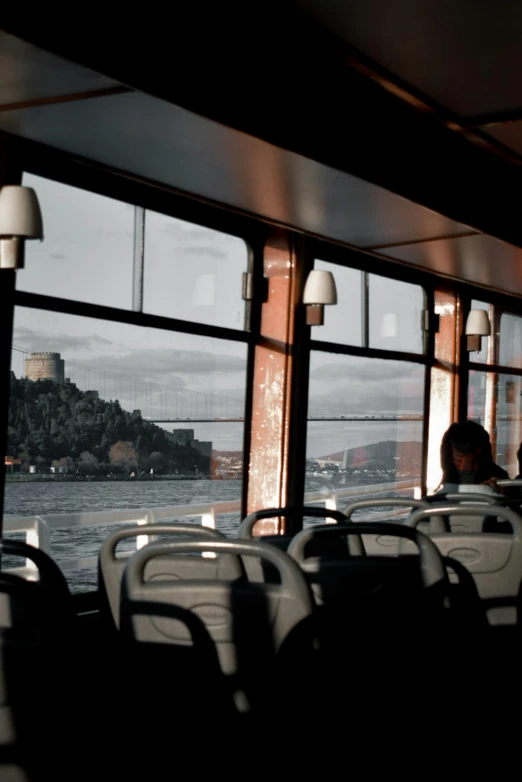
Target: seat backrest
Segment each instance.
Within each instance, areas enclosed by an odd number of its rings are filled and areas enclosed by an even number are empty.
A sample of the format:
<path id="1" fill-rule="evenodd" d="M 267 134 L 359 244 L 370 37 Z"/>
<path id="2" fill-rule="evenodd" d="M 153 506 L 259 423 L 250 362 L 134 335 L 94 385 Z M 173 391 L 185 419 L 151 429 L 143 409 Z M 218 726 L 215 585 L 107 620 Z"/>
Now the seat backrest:
<path id="1" fill-rule="evenodd" d="M 123 576 L 120 627 L 125 637 L 148 642 L 190 645 L 197 643 L 198 634 L 204 633 L 211 638 L 216 647 L 221 667 L 225 674 L 237 674 L 243 666 L 252 667 L 255 660 L 275 654 L 289 633 L 303 620 L 312 615 L 313 599 L 307 582 L 296 562 L 285 553 L 263 542 L 251 540 L 192 540 L 174 543 L 152 544 L 136 552 L 127 562 Z M 190 577 L 190 563 L 194 558 L 189 556 L 185 579 L 176 581 L 146 580 L 145 574 L 147 565 L 155 559 L 173 555 L 200 553 L 204 551 L 247 557 L 257 557 L 268 561 L 279 571 L 281 584 L 253 584 L 245 580 L 227 581 L 220 580 L 204 581 L 197 578 L 197 564 L 194 568 L 194 578 Z"/>
<path id="2" fill-rule="evenodd" d="M 466 505 L 486 504 L 490 505 L 497 504 L 501 498 L 500 495 L 467 491 L 455 493 L 442 493 L 433 495 L 425 499 L 429 503 L 428 506 L 453 504 Z M 463 515 L 444 517 L 447 521 L 447 532 L 467 533 L 470 532 L 482 532 L 483 517 L 472 514 L 467 515 Z M 428 533 L 444 532 L 443 529 L 434 528 L 433 517 L 428 521 L 421 522 L 423 530 Z M 461 488 L 475 488 L 472 486 L 466 487 Z"/>
<path id="3" fill-rule="evenodd" d="M 185 524 L 156 524 L 145 527 L 135 525 L 119 529 L 109 535 L 103 542 L 99 557 L 99 586 L 102 608 L 108 607 L 115 627 L 119 627 L 121 582 L 128 556 L 116 556 L 116 548 L 120 542 L 143 534 L 152 535 L 187 536 L 213 540 L 225 540 L 224 536 L 216 530 L 202 526 Z M 244 576 L 245 572 L 239 557 L 227 554 L 217 557 L 207 558 L 202 556 L 192 557 L 190 562 L 186 556 L 172 556 L 156 557 L 148 563 L 145 575 L 146 580 L 177 580 L 189 577 L 200 579 L 224 579 L 233 580 Z"/>
<path id="4" fill-rule="evenodd" d="M 19 557 L 33 562 L 36 566 L 37 581 L 31 581 L 17 575 L 0 571 L 0 629 L 14 636 L 26 636 L 34 640 L 49 642 L 59 642 L 68 637 L 75 631 L 76 619 L 71 596 L 66 580 L 58 566 L 44 551 L 22 542 L 3 539 L 0 543 L 0 552 L 5 555 Z"/>
<path id="5" fill-rule="evenodd" d="M 413 527 L 387 522 L 361 522 L 345 524 L 341 526 L 317 525 L 302 531 L 295 536 L 289 548 L 288 552 L 299 564 L 308 577 L 317 603 L 322 606 L 329 600 L 353 599 L 358 596 L 382 593 L 389 586 L 396 585 L 403 575 L 409 576 L 403 572 L 406 566 L 422 588 L 427 589 L 446 584 L 447 580 L 445 568 L 440 555 L 435 546 L 427 536 L 417 530 L 415 535 L 410 535 Z M 371 536 L 390 535 L 411 540 L 420 556 L 420 563 L 410 561 L 406 563 L 405 559 L 379 556 L 357 556 L 342 560 L 334 560 L 322 557 L 306 557 L 305 551 L 308 543 L 314 536 L 348 536 L 353 532 Z M 411 564 L 418 570 L 417 575 L 411 568 Z"/>
<path id="6" fill-rule="evenodd" d="M 305 516 L 323 519 L 329 518 L 333 520 L 333 523 L 346 523 L 346 516 L 340 511 L 323 507 L 305 506 L 288 506 L 284 507 L 263 509 L 255 511 L 247 516 L 241 523 L 238 532 L 238 538 L 245 538 L 249 539 L 253 537 L 253 529 L 256 523 L 260 520 L 270 518 L 280 517 L 284 518 L 297 517 L 301 519 Z"/>
<path id="7" fill-rule="evenodd" d="M 456 560 L 466 567 L 473 575 L 479 594 L 485 605 L 490 624 L 516 624 L 518 619 L 518 603 L 520 586 L 522 578 L 522 518 L 510 508 L 497 505 L 477 505 L 476 506 L 450 505 L 418 510 L 409 517 L 407 523 L 413 527 L 433 515 L 446 516 L 457 516 L 475 515 L 482 521 L 485 516 L 494 516 L 510 523 L 513 531 L 512 535 L 479 532 L 434 534 L 430 537 L 443 556 Z M 407 551 L 407 545 L 401 549 Z"/>
<path id="8" fill-rule="evenodd" d="M 344 510 L 346 520 L 350 520 L 355 511 L 360 509 L 397 507 L 398 508 L 409 508 L 416 509 L 430 506 L 425 501 L 401 497 L 395 497 L 384 499 L 364 499 L 355 501 L 349 504 Z M 399 539 L 388 534 L 382 535 L 374 535 L 368 534 L 363 536 L 363 544 L 365 553 L 369 555 L 382 555 L 397 556 L 399 549 Z M 420 531 L 426 531 L 420 527 Z M 392 516 L 390 522 L 394 521 Z M 367 521 L 371 522 L 371 518 Z"/>
<path id="9" fill-rule="evenodd" d="M 288 506 L 284 507 L 263 509 L 253 512 L 242 521 L 238 531 L 238 539 L 252 539 L 254 526 L 259 520 L 278 517 L 287 518 L 296 517 L 301 520 L 307 517 L 317 518 L 322 520 L 329 519 L 332 523 L 342 524 L 346 523 L 346 518 L 341 511 L 321 507 L 305 506 Z M 263 582 L 270 579 L 273 569 L 270 565 L 252 557 L 248 557 L 243 561 L 250 581 L 255 582 Z M 290 535 L 270 536 L 270 542 L 279 548 L 286 550 L 294 537 Z M 352 553 L 363 553 L 362 542 L 359 536 L 352 536 L 349 540 Z M 347 554 L 346 546 L 344 547 Z"/>

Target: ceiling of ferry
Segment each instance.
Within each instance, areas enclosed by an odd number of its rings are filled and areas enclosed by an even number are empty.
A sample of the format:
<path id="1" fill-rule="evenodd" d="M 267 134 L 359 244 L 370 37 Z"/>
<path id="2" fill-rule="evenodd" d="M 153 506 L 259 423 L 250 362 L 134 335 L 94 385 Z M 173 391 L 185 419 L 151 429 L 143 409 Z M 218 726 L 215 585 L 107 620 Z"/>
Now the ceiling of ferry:
<path id="1" fill-rule="evenodd" d="M 45 50 L 7 32 L 0 32 L 0 129 L 145 178 L 214 201 L 398 261 L 491 288 L 522 295 L 522 249 L 522 233 L 503 231 L 502 220 L 494 237 L 483 230 L 488 217 L 465 223 L 455 219 L 450 208 L 445 215 L 359 176 L 297 150 L 299 143 L 281 146 L 216 119 L 216 112 L 197 113 L 183 106 L 122 84 L 119 80 Z M 482 145 L 476 154 L 496 159 L 487 175 L 493 178 L 500 172 L 507 184 L 506 197 L 489 203 L 506 218 L 522 214 L 522 206 L 512 196 L 521 175 L 516 158 L 522 154 L 522 119 L 506 122 L 503 115 L 522 106 L 522 85 L 517 77 L 522 61 L 522 24 L 515 25 L 517 13 L 522 22 L 522 7 L 500 2 L 500 8 L 511 6 L 512 16 L 500 13 L 489 38 L 476 32 L 487 28 L 489 3 L 477 2 L 465 9 L 466 3 L 451 3 L 451 18 L 448 14 L 450 1 L 380 0 L 349 4 L 328 0 L 299 0 L 299 5 L 325 29 L 330 30 L 373 61 L 369 80 L 377 81 L 390 72 L 397 76 L 395 86 L 411 85 L 413 98 L 427 97 L 441 108 L 437 118 L 461 122 L 460 128 L 479 127 Z M 458 33 L 475 8 L 481 24 L 473 26 L 468 59 L 457 56 Z M 395 28 L 391 5 L 402 5 L 402 19 L 408 19 L 407 30 Z M 515 171 L 514 180 L 505 174 L 508 166 Z M 508 148 L 512 157 L 507 161 L 500 156 Z M 406 33 L 411 46 L 400 47 Z M 484 56 L 471 56 L 479 47 Z M 493 113 L 502 113 L 498 123 Z"/>

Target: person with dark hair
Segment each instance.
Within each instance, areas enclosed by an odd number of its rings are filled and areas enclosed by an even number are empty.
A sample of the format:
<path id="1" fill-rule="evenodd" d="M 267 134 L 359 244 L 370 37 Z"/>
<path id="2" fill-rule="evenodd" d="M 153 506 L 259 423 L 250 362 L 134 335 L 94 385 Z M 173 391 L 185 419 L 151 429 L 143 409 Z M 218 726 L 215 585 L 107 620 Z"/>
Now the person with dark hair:
<path id="1" fill-rule="evenodd" d="M 456 486 L 456 492 L 460 484 L 489 485 L 493 491 L 500 493 L 500 489 L 496 484 L 497 479 L 509 478 L 508 473 L 496 464 L 493 459 L 491 443 L 487 431 L 479 424 L 470 420 L 452 424 L 443 436 L 441 445 L 442 491 L 453 491 L 452 486 Z"/>
<path id="2" fill-rule="evenodd" d="M 517 480 L 522 479 L 522 442 L 521 442 L 518 450 L 516 456 L 517 456 L 518 466 L 518 473 L 515 479 Z"/>

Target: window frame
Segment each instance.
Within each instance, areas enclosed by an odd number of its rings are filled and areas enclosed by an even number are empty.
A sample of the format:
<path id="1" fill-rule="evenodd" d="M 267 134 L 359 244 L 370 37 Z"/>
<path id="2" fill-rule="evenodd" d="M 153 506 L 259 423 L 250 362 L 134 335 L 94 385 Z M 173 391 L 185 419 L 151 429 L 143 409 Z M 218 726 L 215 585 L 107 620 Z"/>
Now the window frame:
<path id="1" fill-rule="evenodd" d="M 420 286 L 423 292 L 425 309 L 430 313 L 434 312 L 434 293 L 437 280 L 436 276 L 402 264 L 396 264 L 375 255 L 336 244 L 325 240 L 311 239 L 307 248 L 310 264 L 316 259 L 341 267 L 357 269 L 367 276 L 373 274 L 390 279 Z M 309 338 L 309 346 L 306 385 L 308 402 L 308 389 L 309 357 L 312 350 L 327 353 L 377 359 L 404 361 L 424 366 L 424 392 L 422 410 L 422 431 L 420 487 L 423 495 L 426 491 L 428 441 L 430 409 L 430 390 L 431 370 L 434 364 L 435 329 L 431 328 L 426 334 L 425 352 L 417 353 L 335 343 Z M 365 321 L 362 331 L 363 344 L 365 340 L 364 332 L 369 333 L 369 311 L 363 307 L 362 312 Z M 304 476 L 306 467 L 306 446 L 302 452 L 299 468 Z M 308 417 L 307 409 L 301 419 L 301 425 L 307 430 Z"/>
<path id="2" fill-rule="evenodd" d="M 12 147 L 10 181 L 20 180 L 25 172 L 145 209 L 234 236 L 244 241 L 247 249 L 248 272 L 252 274 L 254 290 L 264 291 L 263 268 L 263 252 L 270 225 L 256 218 L 157 183 L 74 157 L 36 142 L 16 140 Z M 246 461 L 251 448 L 252 395 L 248 390 L 252 388 L 254 373 L 254 353 L 260 337 L 261 319 L 261 298 L 259 294 L 245 304 L 245 317 L 249 328 L 235 329 L 156 315 L 131 309 L 123 309 L 14 289 L 12 307 L 24 307 L 109 321 L 243 343 L 247 345 L 243 454 Z M 242 515 L 245 514 L 248 490 L 248 471 L 244 470 L 241 493 Z"/>

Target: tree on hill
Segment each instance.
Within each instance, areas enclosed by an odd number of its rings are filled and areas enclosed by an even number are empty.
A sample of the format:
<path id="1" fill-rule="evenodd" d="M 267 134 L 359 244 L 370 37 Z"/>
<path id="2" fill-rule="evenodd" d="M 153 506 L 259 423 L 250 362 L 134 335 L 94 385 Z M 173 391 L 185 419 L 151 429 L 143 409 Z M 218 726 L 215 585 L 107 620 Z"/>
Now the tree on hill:
<path id="1" fill-rule="evenodd" d="M 121 468 L 129 469 L 137 467 L 137 454 L 131 442 L 125 441 L 119 441 L 110 448 L 110 461 L 112 465 Z"/>
<path id="2" fill-rule="evenodd" d="M 145 420 L 138 413 L 127 413 L 117 400 L 105 401 L 92 392 L 83 392 L 71 383 L 60 384 L 50 380 L 32 381 L 26 378 L 16 378 L 12 373 L 8 427 L 8 454 L 20 459 L 25 470 L 32 464 L 39 464 L 44 470 L 52 466 L 60 466 L 85 474 L 106 474 L 111 471 L 137 468 L 156 473 L 191 473 L 208 471 L 205 459 L 194 447 L 177 443 L 172 434 Z"/>

